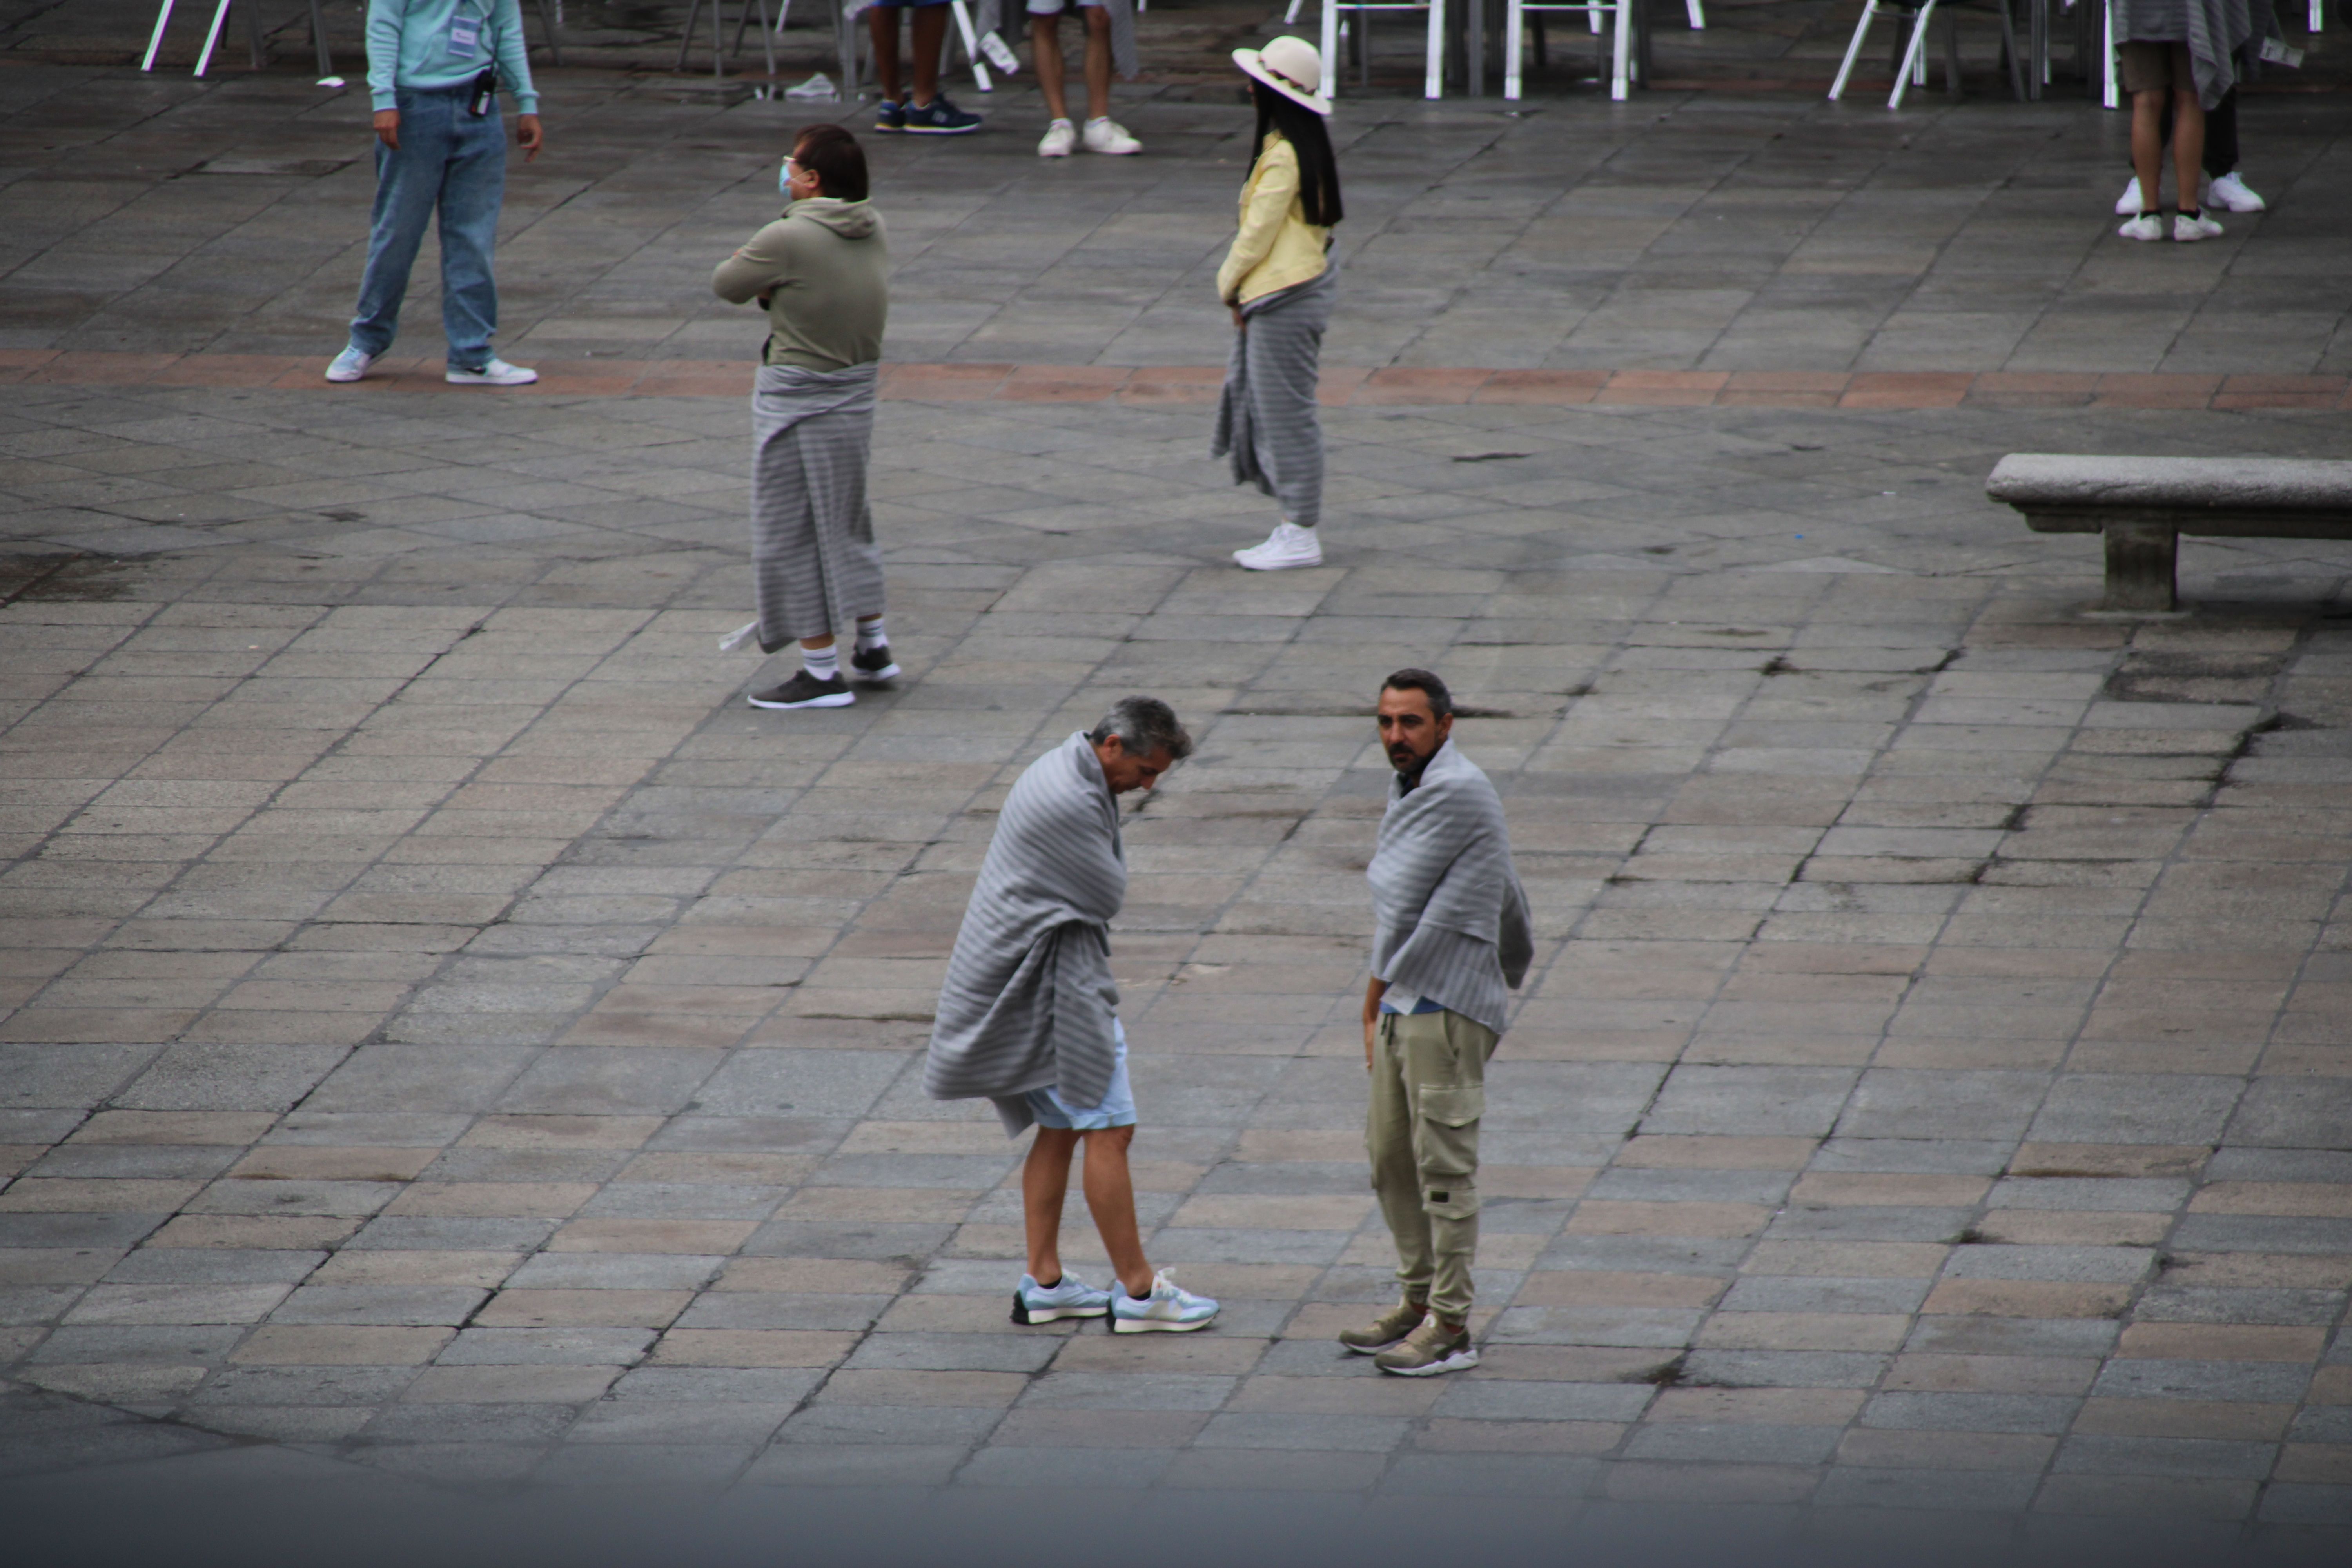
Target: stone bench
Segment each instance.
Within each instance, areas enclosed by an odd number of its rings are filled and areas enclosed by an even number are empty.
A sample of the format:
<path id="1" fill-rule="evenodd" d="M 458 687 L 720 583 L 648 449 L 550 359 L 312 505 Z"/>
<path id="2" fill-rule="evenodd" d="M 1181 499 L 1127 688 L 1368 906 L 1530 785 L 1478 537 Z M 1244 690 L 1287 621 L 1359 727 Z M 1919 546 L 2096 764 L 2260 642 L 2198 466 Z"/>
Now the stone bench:
<path id="1" fill-rule="evenodd" d="M 2175 611 L 2178 536 L 2352 539 L 2352 461 L 2270 458 L 2197 458 L 2018 453 L 2002 457 L 1987 481 L 1988 495 L 2018 510 L 2034 531 L 2102 533 L 2105 542 L 2105 611 L 2146 614 Z"/>

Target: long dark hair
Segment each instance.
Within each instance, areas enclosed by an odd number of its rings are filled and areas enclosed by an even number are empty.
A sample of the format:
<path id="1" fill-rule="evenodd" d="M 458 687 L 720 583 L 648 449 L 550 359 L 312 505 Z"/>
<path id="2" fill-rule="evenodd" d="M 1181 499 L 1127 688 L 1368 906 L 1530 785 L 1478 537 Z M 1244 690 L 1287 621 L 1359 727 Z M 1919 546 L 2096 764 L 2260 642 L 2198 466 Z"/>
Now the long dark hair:
<path id="1" fill-rule="evenodd" d="M 1300 168 L 1300 197 L 1307 223 L 1326 227 L 1338 224 L 1344 216 L 1335 159 L 1324 117 L 1254 78 L 1251 82 L 1256 110 L 1256 127 L 1252 167 L 1262 153 L 1268 130 L 1278 132 L 1296 152 Z"/>

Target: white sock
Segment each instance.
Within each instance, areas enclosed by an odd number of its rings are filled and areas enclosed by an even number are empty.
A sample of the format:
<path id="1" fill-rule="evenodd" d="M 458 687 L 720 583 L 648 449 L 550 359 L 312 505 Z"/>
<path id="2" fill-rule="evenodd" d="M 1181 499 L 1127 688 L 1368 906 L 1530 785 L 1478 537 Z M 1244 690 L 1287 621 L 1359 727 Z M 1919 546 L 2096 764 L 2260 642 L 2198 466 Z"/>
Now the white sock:
<path id="1" fill-rule="evenodd" d="M 1106 115 L 1090 118 L 1087 123 L 1089 128 L 1096 125 L 1109 124 L 1109 117 Z"/>
<path id="2" fill-rule="evenodd" d="M 866 651 L 878 646 L 887 646 L 887 640 L 885 629 L 885 617 L 877 616 L 870 620 L 856 621 L 856 647 L 858 651 Z"/>
<path id="3" fill-rule="evenodd" d="M 804 668 L 813 678 L 820 681 L 831 681 L 839 678 L 840 670 L 838 647 L 837 643 L 821 649 L 803 648 L 802 653 Z"/>

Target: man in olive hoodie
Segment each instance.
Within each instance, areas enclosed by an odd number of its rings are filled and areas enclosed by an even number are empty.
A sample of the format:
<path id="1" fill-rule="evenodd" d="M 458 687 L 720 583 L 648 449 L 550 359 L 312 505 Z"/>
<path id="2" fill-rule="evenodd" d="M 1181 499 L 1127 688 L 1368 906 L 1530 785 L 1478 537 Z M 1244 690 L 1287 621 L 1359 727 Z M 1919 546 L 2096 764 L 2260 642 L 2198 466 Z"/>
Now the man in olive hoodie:
<path id="1" fill-rule="evenodd" d="M 713 289 L 730 303 L 760 302 L 771 321 L 753 396 L 755 447 L 751 489 L 752 552 L 759 619 L 738 637 L 755 631 L 763 653 L 799 641 L 803 668 L 781 686 L 749 694 L 751 704 L 768 709 L 840 708 L 856 700 L 842 669 L 835 634 L 856 626 L 851 672 L 866 682 L 887 682 L 899 674 L 885 636 L 882 564 L 866 495 L 876 391 L 888 301 L 887 242 L 880 216 L 867 204 L 868 180 L 863 152 L 847 131 L 827 123 L 801 131 L 780 183 L 788 203 L 785 212 L 715 269 Z"/>

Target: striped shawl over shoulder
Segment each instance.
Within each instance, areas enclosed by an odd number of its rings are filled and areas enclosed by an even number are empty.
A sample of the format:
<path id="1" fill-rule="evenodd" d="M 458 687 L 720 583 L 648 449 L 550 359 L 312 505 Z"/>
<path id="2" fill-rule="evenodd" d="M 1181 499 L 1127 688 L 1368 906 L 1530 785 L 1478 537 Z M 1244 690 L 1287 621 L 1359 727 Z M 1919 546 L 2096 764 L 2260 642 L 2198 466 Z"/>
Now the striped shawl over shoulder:
<path id="1" fill-rule="evenodd" d="M 1528 904 L 1514 868 L 1501 803 L 1487 776 L 1448 741 L 1431 757 L 1415 789 L 1404 794 L 1402 778 L 1394 779 L 1367 876 L 1373 892 L 1376 920 L 1372 972 L 1391 986 L 1438 1004 L 1500 1033 L 1506 1024 L 1507 989 L 1521 984 L 1533 956 Z"/>
<path id="2" fill-rule="evenodd" d="M 1006 800 L 962 921 L 939 1002 L 925 1076 L 925 1090 L 932 1099 L 991 1098 L 1013 1134 L 1027 1125 L 1026 1092 L 1052 1087 L 1068 1105 L 1095 1106 L 1108 1096 L 1116 1062 L 1115 1016 L 1118 997 L 1109 969 L 1108 923 L 1123 904 L 1127 877 L 1116 805 L 1092 746 L 1081 731 L 1034 763 L 1015 783 Z"/>

